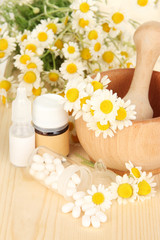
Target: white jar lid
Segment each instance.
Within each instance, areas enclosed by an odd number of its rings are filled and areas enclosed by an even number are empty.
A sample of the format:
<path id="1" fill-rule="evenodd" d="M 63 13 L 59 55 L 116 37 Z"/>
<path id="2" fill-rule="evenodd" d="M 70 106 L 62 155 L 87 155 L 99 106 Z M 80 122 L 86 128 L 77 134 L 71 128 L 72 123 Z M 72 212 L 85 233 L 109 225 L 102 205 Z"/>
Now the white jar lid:
<path id="1" fill-rule="evenodd" d="M 64 109 L 64 98 L 56 94 L 45 94 L 36 98 L 33 103 L 33 124 L 37 127 L 43 129 L 55 129 L 60 128 L 64 126 L 68 123 L 68 115 L 66 111 Z"/>

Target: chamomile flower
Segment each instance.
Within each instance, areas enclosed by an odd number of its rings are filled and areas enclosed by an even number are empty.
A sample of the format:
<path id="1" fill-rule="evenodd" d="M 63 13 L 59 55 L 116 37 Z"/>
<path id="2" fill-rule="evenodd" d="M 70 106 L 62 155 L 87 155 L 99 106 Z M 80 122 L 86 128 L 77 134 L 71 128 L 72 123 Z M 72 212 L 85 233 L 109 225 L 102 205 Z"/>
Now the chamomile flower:
<path id="1" fill-rule="evenodd" d="M 32 32 L 32 38 L 37 40 L 40 46 L 40 47 L 45 48 L 46 48 L 53 43 L 54 35 L 52 31 L 53 30 L 48 30 L 45 26 L 44 28 L 41 24 L 37 26 Z"/>
<path id="2" fill-rule="evenodd" d="M 1 100 L 4 105 L 7 103 L 7 95 L 8 93 L 14 86 L 15 81 L 13 80 L 13 76 L 8 78 L 6 78 L 2 76 L 0 78 L 0 94 Z M 12 90 L 14 93 L 13 89 Z"/>
<path id="3" fill-rule="evenodd" d="M 99 89 L 105 89 L 107 88 L 109 83 L 111 82 L 109 78 L 108 79 L 108 75 L 106 75 L 102 77 L 101 76 L 100 72 L 99 74 L 98 72 L 94 78 L 92 78 L 89 76 L 87 76 L 87 78 L 85 80 L 86 83 L 88 83 L 86 89 L 86 90 L 88 93 L 92 92 L 92 93 Z M 92 91 L 90 90 L 89 92 L 88 88 L 91 84 L 93 90 Z"/>
<path id="4" fill-rule="evenodd" d="M 75 79 L 79 77 L 79 76 L 83 76 L 84 74 L 85 67 L 84 66 L 80 60 L 65 60 L 62 64 L 60 68 L 61 73 L 64 79 L 69 80 Z"/>
<path id="5" fill-rule="evenodd" d="M 49 30 L 52 30 L 53 34 L 59 34 L 57 33 L 61 32 L 62 28 L 62 24 L 60 22 L 59 24 L 59 19 L 57 18 L 51 19 L 49 18 L 45 20 L 41 20 L 41 22 L 42 26 L 43 26 Z"/>
<path id="6" fill-rule="evenodd" d="M 30 58 L 32 59 L 26 62 L 28 63 L 24 64 L 23 68 L 24 67 L 23 69 L 27 68 L 28 69 L 35 69 L 40 72 L 42 72 L 43 68 L 43 61 L 39 58 L 36 56 L 34 56 Z"/>
<path id="7" fill-rule="evenodd" d="M 22 69 L 26 68 L 26 64 L 34 57 L 34 53 L 28 50 L 24 51 L 26 52 L 21 51 L 21 54 L 19 54 L 15 56 L 14 57 L 15 62 L 14 63 L 15 67 L 16 67 L 21 70 L 24 70 Z"/>
<path id="8" fill-rule="evenodd" d="M 89 48 L 92 55 L 95 60 L 99 59 L 97 58 L 99 57 L 104 53 L 105 49 L 104 43 L 100 41 L 94 40 L 93 40 L 91 45 L 90 48 Z"/>
<path id="9" fill-rule="evenodd" d="M 130 160 L 129 163 L 125 163 L 126 168 L 129 170 L 131 176 L 135 179 L 139 179 L 141 177 L 142 173 L 141 169 L 142 171 L 142 167 L 135 167 Z"/>
<path id="10" fill-rule="evenodd" d="M 80 52 L 80 53 L 82 60 L 87 61 L 92 59 L 91 51 L 90 51 L 89 47 L 84 47 Z"/>
<path id="11" fill-rule="evenodd" d="M 86 94 L 84 90 L 86 85 L 85 85 L 84 81 L 80 78 L 76 80 L 71 80 L 67 83 L 65 91 L 65 99 L 66 101 L 64 105 L 64 109 L 68 112 L 69 111 L 75 110 L 73 112 L 73 114 L 77 112 L 81 109 L 80 103 L 80 99 L 86 96 Z"/>
<path id="12" fill-rule="evenodd" d="M 18 79 L 20 83 L 19 85 L 25 87 L 27 91 L 27 95 L 30 96 L 32 95 L 32 91 L 33 87 L 37 89 L 40 87 L 40 74 L 37 70 L 33 69 L 27 69 L 23 71 L 18 77 Z"/>
<path id="13" fill-rule="evenodd" d="M 82 34 L 85 32 L 87 27 L 91 27 L 91 26 L 95 25 L 96 22 L 94 18 L 92 17 L 86 16 L 82 17 L 78 12 L 74 13 L 73 11 L 72 16 L 72 28 L 74 31 L 79 33 Z"/>
<path id="14" fill-rule="evenodd" d="M 108 47 L 105 46 L 105 48 L 102 55 L 101 54 L 100 59 L 103 65 L 108 66 L 110 68 L 112 68 L 121 62 L 118 60 L 122 58 L 121 57 L 115 47 L 111 44 L 110 43 Z"/>
<path id="15" fill-rule="evenodd" d="M 57 38 L 56 40 L 55 38 L 54 45 L 50 47 L 51 51 L 53 51 L 56 57 L 57 56 L 61 56 L 59 57 L 63 58 L 63 54 L 62 50 L 64 45 L 64 43 L 62 39 Z"/>
<path id="16" fill-rule="evenodd" d="M 62 77 L 60 72 L 58 70 L 54 69 L 49 71 L 44 72 L 44 78 L 43 76 L 44 81 L 48 82 L 51 86 L 58 87 L 56 86 L 63 87 L 64 87 L 64 83 L 65 83 Z"/>
<path id="17" fill-rule="evenodd" d="M 128 45 L 122 46 L 120 44 L 119 48 L 120 50 L 119 51 L 120 56 L 121 55 L 123 60 L 126 61 L 132 57 L 134 56 L 134 51 L 132 47 L 126 46 Z"/>
<path id="18" fill-rule="evenodd" d="M 132 57 L 127 60 L 126 61 L 124 64 L 126 68 L 135 68 L 136 64 L 136 56 L 134 56 Z"/>
<path id="19" fill-rule="evenodd" d="M 145 7 L 151 6 L 155 6 L 156 2 L 155 0 L 135 0 L 135 2 L 137 6 L 142 8 Z"/>
<path id="20" fill-rule="evenodd" d="M 10 37 L 7 32 L 2 35 L 0 35 L 0 59 L 3 59 L 10 55 L 11 55 L 11 54 L 15 49 L 15 38 Z"/>
<path id="21" fill-rule="evenodd" d="M 91 109 L 94 110 L 94 118 L 102 124 L 107 124 L 109 120 L 109 122 L 113 121 L 117 115 L 118 106 L 117 101 L 117 94 L 115 93 L 113 94 L 112 90 L 102 90 L 98 89 L 98 90 L 94 92 L 92 96 L 90 101 L 91 105 Z"/>
<path id="22" fill-rule="evenodd" d="M 40 44 L 38 40 L 33 38 L 30 36 L 28 36 L 28 38 L 24 40 L 21 44 L 21 51 L 23 51 L 23 52 L 27 50 L 31 51 L 32 52 L 37 55 L 42 55 L 44 51 L 44 48 L 40 46 Z"/>
<path id="23" fill-rule="evenodd" d="M 41 86 L 37 88 L 33 87 L 32 89 L 33 97 L 35 98 L 36 97 L 44 94 L 47 93 L 47 90 L 44 86 L 44 82 L 41 82 L 40 85 Z"/>
<path id="24" fill-rule="evenodd" d="M 119 11 L 115 11 L 114 9 L 111 13 L 111 17 L 110 15 L 111 19 L 110 18 L 111 22 L 115 28 L 117 28 L 121 30 L 125 30 L 127 19 L 127 15 L 124 11 L 123 12 L 121 8 Z"/>
<path id="25" fill-rule="evenodd" d="M 100 122 L 96 122 L 94 118 L 92 119 L 94 120 L 87 123 L 87 127 L 91 130 L 95 131 L 95 136 L 98 137 L 101 133 L 103 134 L 103 138 L 107 138 L 107 136 L 112 137 L 113 137 L 115 132 L 117 131 L 115 131 L 115 127 L 116 126 L 112 125 L 111 124 L 108 120 L 107 124 L 101 124 Z"/>
<path id="26" fill-rule="evenodd" d="M 91 27 L 87 26 L 86 29 L 86 33 L 85 37 L 86 41 L 93 41 L 97 40 L 98 41 L 103 42 L 105 35 L 104 37 L 103 31 L 101 26 L 94 25 L 94 26 L 92 25 Z"/>
<path id="27" fill-rule="evenodd" d="M 70 59 L 75 59 L 80 56 L 78 44 L 74 42 L 70 42 L 67 44 L 68 43 L 64 43 L 64 46 L 62 50 L 65 57 L 65 58 Z"/>
<path id="28" fill-rule="evenodd" d="M 5 24 L 0 24 L 0 35 L 3 35 L 5 31 L 6 31 L 8 27 L 7 23 L 3 23 Z"/>
<path id="29" fill-rule="evenodd" d="M 143 172 L 142 176 L 138 179 L 138 200 L 144 201 L 145 199 L 149 199 L 154 196 L 156 192 L 155 190 L 155 186 L 158 185 L 154 182 L 154 176 L 153 178 L 152 173 L 149 173 L 147 176 L 146 172 Z"/>
<path id="30" fill-rule="evenodd" d="M 131 101 L 129 100 L 125 102 L 124 101 L 123 99 L 119 98 L 118 99 L 118 103 L 119 107 L 117 111 L 117 114 L 115 122 L 116 127 L 120 130 L 121 130 L 125 127 L 128 127 L 132 125 L 132 121 L 130 120 L 135 120 L 136 118 L 136 112 L 134 111 L 135 109 L 135 105 L 131 105 Z"/>
<path id="31" fill-rule="evenodd" d="M 76 10 L 76 12 L 77 12 L 83 17 L 87 16 L 91 16 L 91 18 L 94 14 L 94 11 L 97 11 L 98 8 L 97 7 L 95 4 L 95 1 L 93 0 L 76 0 L 71 4 L 70 8 L 74 10 Z"/>
<path id="32" fill-rule="evenodd" d="M 112 182 L 110 187 L 109 188 L 112 194 L 113 198 L 113 199 L 117 199 L 119 204 L 125 204 L 129 201 L 130 202 L 134 202 L 136 200 L 138 192 L 138 187 L 133 178 L 129 178 L 126 173 L 125 175 L 124 173 L 123 177 L 119 176 L 116 176 L 116 182 Z"/>
<path id="33" fill-rule="evenodd" d="M 24 30 L 24 32 L 23 33 L 19 33 L 19 34 L 16 39 L 17 39 L 17 42 L 20 43 L 27 39 L 29 35 L 30 37 L 31 33 L 29 30 Z"/>
<path id="34" fill-rule="evenodd" d="M 85 215 L 90 215 L 90 212 L 92 212 L 91 216 L 94 212 L 94 214 L 98 211 L 102 211 L 104 212 L 111 207 L 112 201 L 111 203 L 112 197 L 111 193 L 106 187 L 105 189 L 104 185 L 99 184 L 97 188 L 95 185 L 92 185 L 91 189 L 87 190 L 88 195 L 84 196 L 84 200 L 85 200 L 83 204 L 82 205 L 82 209 L 85 213 Z"/>

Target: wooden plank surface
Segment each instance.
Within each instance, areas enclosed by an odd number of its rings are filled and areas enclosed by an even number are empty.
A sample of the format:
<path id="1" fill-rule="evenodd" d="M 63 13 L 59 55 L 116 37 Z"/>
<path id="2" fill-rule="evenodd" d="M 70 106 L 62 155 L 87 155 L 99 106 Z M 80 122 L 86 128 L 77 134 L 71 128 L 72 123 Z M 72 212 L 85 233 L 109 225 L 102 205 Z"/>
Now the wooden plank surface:
<path id="1" fill-rule="evenodd" d="M 27 173 L 26 169 L 20 168 L 16 168 L 10 164 L 9 160 L 8 143 L 8 132 L 11 120 L 10 121 L 11 110 L 0 106 L 0 240 L 91 240 L 130 240 L 160 240 L 160 175 L 156 175 L 157 189 L 156 197 L 141 203 L 142 202 L 130 203 L 122 206 L 114 202 L 111 208 L 107 213 L 108 221 L 102 225 L 98 230 L 91 227 L 85 228 L 81 226 L 81 219 L 73 219 L 71 214 L 64 214 L 61 212 L 61 208 L 65 201 L 62 197 L 47 189 L 36 181 L 31 178 Z M 84 151 L 79 147 L 75 147 L 71 152 L 71 158 L 73 159 L 75 151 L 85 155 Z"/>

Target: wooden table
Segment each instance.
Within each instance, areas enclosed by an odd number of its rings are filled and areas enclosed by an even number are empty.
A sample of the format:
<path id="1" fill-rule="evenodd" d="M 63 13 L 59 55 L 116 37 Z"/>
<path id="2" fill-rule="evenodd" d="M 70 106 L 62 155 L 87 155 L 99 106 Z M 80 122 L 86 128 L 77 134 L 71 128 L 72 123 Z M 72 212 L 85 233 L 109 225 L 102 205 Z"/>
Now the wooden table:
<path id="1" fill-rule="evenodd" d="M 157 175 L 155 179 L 158 185 L 157 188 L 157 193 L 155 197 L 142 203 L 140 202 L 132 203 L 120 206 L 117 202 L 114 202 L 111 208 L 107 213 L 108 217 L 108 221 L 102 225 L 100 229 L 94 229 L 93 227 L 85 228 L 81 226 L 81 219 L 73 219 L 71 214 L 64 214 L 61 212 L 61 208 L 65 201 L 62 197 L 49 190 L 33 179 L 26 174 L 26 169 L 13 167 L 9 161 L 8 140 L 8 132 L 10 124 L 11 109 L 7 109 L 0 105 L 0 240 L 90 240 L 145 240 L 160 240 L 160 175 Z M 81 148 L 75 147 L 72 151 L 71 156 L 73 160 L 75 150 L 79 151 L 83 154 L 85 154 Z"/>

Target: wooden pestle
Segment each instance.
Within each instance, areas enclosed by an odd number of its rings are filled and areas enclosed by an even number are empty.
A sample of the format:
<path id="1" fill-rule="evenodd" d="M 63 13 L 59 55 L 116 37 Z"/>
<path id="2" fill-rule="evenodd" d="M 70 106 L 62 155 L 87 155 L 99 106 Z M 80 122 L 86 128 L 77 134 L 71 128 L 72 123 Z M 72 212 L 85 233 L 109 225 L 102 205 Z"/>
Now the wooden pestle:
<path id="1" fill-rule="evenodd" d="M 138 120 L 148 119 L 152 118 L 153 114 L 153 111 L 150 105 L 148 97 L 150 82 L 153 69 L 157 59 L 160 54 L 160 22 L 151 21 L 143 24 L 137 29 L 134 35 L 134 40 L 136 48 L 137 54 L 136 66 L 132 81 L 130 88 L 128 92 L 124 98 L 126 100 L 130 99 L 132 103 L 136 105 L 137 119 Z"/>

